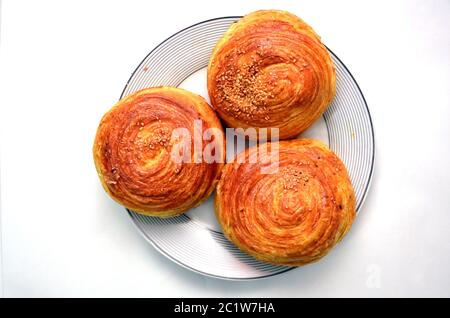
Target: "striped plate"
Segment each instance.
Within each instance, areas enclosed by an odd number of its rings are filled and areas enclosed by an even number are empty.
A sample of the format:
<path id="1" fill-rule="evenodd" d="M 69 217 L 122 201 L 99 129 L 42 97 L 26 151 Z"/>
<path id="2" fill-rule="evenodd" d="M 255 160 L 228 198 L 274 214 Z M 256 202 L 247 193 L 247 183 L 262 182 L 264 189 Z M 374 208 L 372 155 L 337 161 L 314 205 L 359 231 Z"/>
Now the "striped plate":
<path id="1" fill-rule="evenodd" d="M 225 279 L 244 280 L 261 278 L 276 275 L 293 269 L 293 267 L 275 266 L 258 261 L 240 251 L 224 237 L 214 216 L 213 197 L 200 206 L 179 217 L 164 219 L 143 216 L 128 210 L 136 227 L 151 244 L 165 256 L 184 267 L 205 275 Z M 371 118 L 366 102 L 358 85 L 346 67 L 336 55 L 330 51 L 336 67 L 337 77 L 337 94 L 332 103 L 322 118 L 302 136 L 317 138 L 327 143 L 333 151 L 337 153 L 346 165 L 356 194 L 358 213 L 367 193 L 372 174 L 374 159 L 374 136 Z M 206 85 L 206 67 L 213 48 L 218 40 L 233 22 L 241 17 L 234 16 L 213 19 L 198 23 L 176 33 L 161 43 L 148 54 L 132 74 L 122 93 L 121 98 L 143 88 L 162 85 L 183 87 L 202 95 L 208 100 Z"/>

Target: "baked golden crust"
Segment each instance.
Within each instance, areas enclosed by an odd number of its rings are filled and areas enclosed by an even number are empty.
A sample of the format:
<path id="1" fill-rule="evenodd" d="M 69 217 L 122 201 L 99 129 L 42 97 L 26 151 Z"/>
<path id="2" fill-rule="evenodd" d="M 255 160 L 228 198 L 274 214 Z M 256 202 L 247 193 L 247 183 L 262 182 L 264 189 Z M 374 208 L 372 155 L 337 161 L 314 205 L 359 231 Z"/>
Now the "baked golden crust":
<path id="1" fill-rule="evenodd" d="M 285 11 L 268 10 L 251 13 L 232 25 L 214 48 L 208 67 L 208 90 L 212 105 L 227 124 L 232 127 L 276 127 L 280 129 L 280 139 L 295 137 L 310 126 L 326 109 L 335 95 L 336 83 L 334 65 L 328 52 L 313 29 L 299 18 Z"/>
<path id="2" fill-rule="evenodd" d="M 275 148 L 268 151 L 266 156 L 260 155 L 258 163 L 251 163 L 250 158 L 259 152 L 259 146 L 251 148 L 238 155 L 235 160 L 224 167 L 221 179 L 217 187 L 215 206 L 216 215 L 226 237 L 243 251 L 263 261 L 275 264 L 298 266 L 316 261 L 328 253 L 332 247 L 340 241 L 350 228 L 355 216 L 355 195 L 345 167 L 339 158 L 322 143 L 314 140 L 301 139 L 276 143 L 271 143 L 271 147 L 278 147 L 278 159 L 277 161 Z M 268 167 L 272 165 L 266 174 L 260 169 Z M 276 168 L 273 162 L 278 163 L 278 170 Z"/>
<path id="3" fill-rule="evenodd" d="M 95 165 L 103 187 L 112 198 L 129 209 L 147 215 L 163 217 L 175 216 L 198 205 L 210 195 L 218 181 L 225 157 L 225 148 L 223 129 L 219 120 L 214 112 L 202 97 L 181 89 L 169 87 L 157 87 L 139 91 L 119 101 L 101 120 L 96 136 L 93 149 Z M 201 147 L 195 147 L 192 142 L 195 128 L 201 137 L 208 128 L 215 128 L 220 134 L 208 142 L 203 141 Z M 172 159 L 173 150 L 187 139 L 191 146 L 186 151 L 190 151 L 191 162 Z M 214 144 L 217 158 L 216 162 L 207 163 L 202 157 L 205 146 Z M 186 128 L 192 138 L 173 138 L 172 132 L 177 128 Z M 201 119 L 201 129 L 193 122 Z"/>

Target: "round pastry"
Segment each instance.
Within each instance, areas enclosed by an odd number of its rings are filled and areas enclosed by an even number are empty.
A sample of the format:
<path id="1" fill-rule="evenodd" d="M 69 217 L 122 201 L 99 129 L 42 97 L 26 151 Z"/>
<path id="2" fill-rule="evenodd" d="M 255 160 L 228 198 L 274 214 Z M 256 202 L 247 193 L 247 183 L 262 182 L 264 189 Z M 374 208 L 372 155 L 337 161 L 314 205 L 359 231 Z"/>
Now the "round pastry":
<path id="1" fill-rule="evenodd" d="M 226 124 L 232 127 L 254 128 L 270 127 L 279 128 L 279 137 L 282 139 L 294 137 L 312 125 L 323 113 L 334 97 L 336 88 L 336 82 L 334 65 L 327 50 L 311 27 L 294 15 L 284 11 L 268 10 L 251 13 L 232 25 L 214 48 L 208 67 L 208 90 L 212 105 Z"/>
<path id="2" fill-rule="evenodd" d="M 302 139 L 269 144 L 271 148 L 266 154 L 260 149 L 262 145 L 251 148 L 238 155 L 234 162 L 226 164 L 222 172 L 222 176 L 217 188 L 215 205 L 216 215 L 226 237 L 243 251 L 262 261 L 282 265 L 298 266 L 317 261 L 329 252 L 332 247 L 340 241 L 350 228 L 355 216 L 355 195 L 345 167 L 339 158 L 322 143 L 314 140 Z M 259 156 L 257 161 L 250 160 Z"/>
<path id="3" fill-rule="evenodd" d="M 214 112 L 202 97 L 181 89 L 169 87 L 159 87 L 141 90 L 119 101 L 101 120 L 96 136 L 93 149 L 95 165 L 104 188 L 111 197 L 124 206 L 139 213 L 152 216 L 167 217 L 174 216 L 198 205 L 210 195 L 219 179 L 225 156 L 223 128 Z"/>

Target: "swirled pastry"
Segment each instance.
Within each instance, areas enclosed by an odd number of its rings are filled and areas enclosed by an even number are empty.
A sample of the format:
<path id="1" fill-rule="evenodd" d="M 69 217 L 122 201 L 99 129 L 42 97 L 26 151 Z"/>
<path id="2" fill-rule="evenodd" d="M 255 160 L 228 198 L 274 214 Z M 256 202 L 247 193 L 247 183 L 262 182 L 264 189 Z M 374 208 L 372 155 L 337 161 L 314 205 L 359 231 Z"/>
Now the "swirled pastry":
<path id="1" fill-rule="evenodd" d="M 238 155 L 234 162 L 226 164 L 223 170 L 221 179 L 218 185 L 215 204 L 216 214 L 225 236 L 242 250 L 260 260 L 275 264 L 297 266 L 316 261 L 329 252 L 332 247 L 340 241 L 350 228 L 355 216 L 355 195 L 345 167 L 339 158 L 322 143 L 314 140 L 301 139 L 270 144 L 271 148 L 265 155 L 258 146 L 251 148 Z M 257 155 L 258 161 L 250 162 Z"/>
<path id="2" fill-rule="evenodd" d="M 334 65 L 327 50 L 311 27 L 297 17 L 287 12 L 270 10 L 251 13 L 232 25 L 215 47 L 208 66 L 208 90 L 212 105 L 228 126 L 245 128 L 278 127 L 280 139 L 291 138 L 306 130 L 326 109 L 335 95 L 336 83 Z"/>
<path id="3" fill-rule="evenodd" d="M 113 199 L 131 210 L 147 215 L 163 217 L 174 216 L 198 205 L 210 195 L 218 181 L 225 157 L 223 130 L 219 120 L 214 112 L 202 97 L 181 89 L 169 87 L 159 87 L 146 89 L 135 93 L 119 101 L 110 111 L 105 114 L 98 128 L 93 149 L 95 163 L 97 171 L 104 188 Z M 201 140 L 194 145 L 194 137 Z M 208 155 L 210 160 L 204 160 L 203 155 Z"/>

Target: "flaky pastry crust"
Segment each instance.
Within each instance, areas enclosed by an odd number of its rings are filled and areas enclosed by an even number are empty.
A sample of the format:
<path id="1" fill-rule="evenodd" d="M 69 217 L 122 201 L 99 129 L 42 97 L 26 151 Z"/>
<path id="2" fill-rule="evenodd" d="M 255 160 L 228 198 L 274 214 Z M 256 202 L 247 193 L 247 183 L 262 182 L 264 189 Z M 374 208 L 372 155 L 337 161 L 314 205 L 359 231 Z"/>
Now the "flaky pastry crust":
<path id="1" fill-rule="evenodd" d="M 294 137 L 308 128 L 323 114 L 335 95 L 336 83 L 334 64 L 327 50 L 314 30 L 302 20 L 294 15 L 284 11 L 267 10 L 253 12 L 232 25 L 214 48 L 208 67 L 208 90 L 212 105 L 228 126 L 247 128 L 275 127 L 280 129 L 279 134 L 280 140 Z"/>
<path id="2" fill-rule="evenodd" d="M 224 167 L 221 179 L 217 187 L 215 206 L 216 215 L 226 237 L 243 251 L 262 261 L 282 265 L 298 266 L 317 261 L 329 252 L 344 236 L 350 228 L 355 216 L 355 195 L 345 167 L 339 158 L 320 141 L 301 139 L 271 144 L 266 156 L 262 155 L 257 163 L 250 163 L 250 158 L 260 151 L 258 145 L 238 155 L 236 159 Z M 278 160 L 276 156 L 275 146 L 278 150 Z M 268 169 L 262 174 L 262 168 Z M 273 164 L 278 162 L 278 168 Z"/>
<path id="3" fill-rule="evenodd" d="M 181 89 L 170 87 L 158 87 L 141 90 L 121 100 L 102 118 L 96 134 L 93 150 L 95 165 L 104 189 L 112 198 L 124 206 L 139 213 L 152 216 L 167 217 L 174 216 L 198 205 L 210 195 L 219 179 L 225 156 L 225 146 L 222 126 L 214 112 L 202 97 Z M 203 142 L 202 148 L 196 148 L 191 140 L 191 162 L 174 161 L 172 157 L 172 149 L 179 140 L 171 137 L 175 128 L 186 128 L 193 138 L 195 126 L 194 120 L 201 120 L 200 139 L 207 128 L 216 128 L 221 131 L 221 136 L 209 142 Z M 199 163 L 195 162 L 207 144 L 216 143 L 217 156 L 221 159 L 207 164 L 202 157 Z"/>

